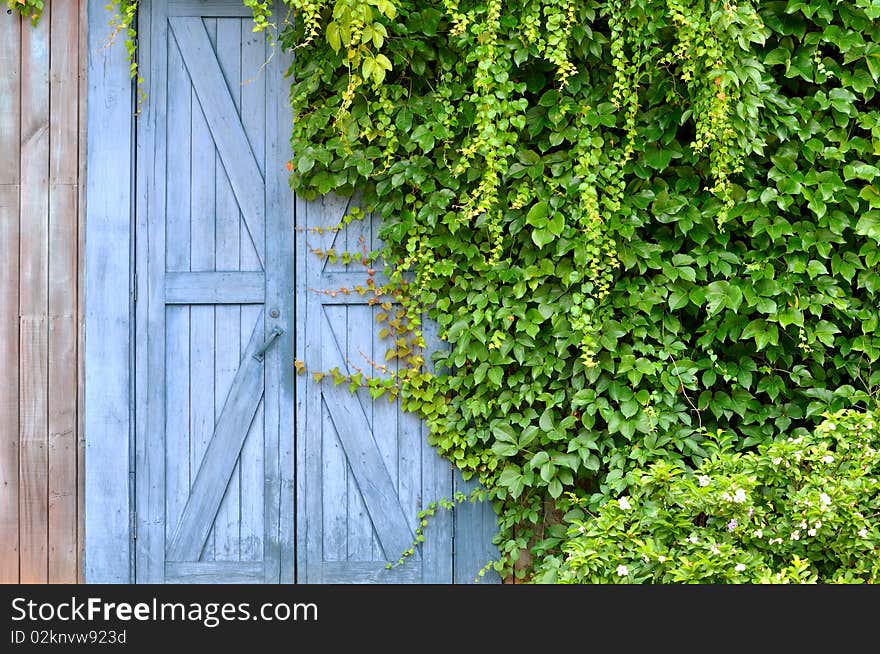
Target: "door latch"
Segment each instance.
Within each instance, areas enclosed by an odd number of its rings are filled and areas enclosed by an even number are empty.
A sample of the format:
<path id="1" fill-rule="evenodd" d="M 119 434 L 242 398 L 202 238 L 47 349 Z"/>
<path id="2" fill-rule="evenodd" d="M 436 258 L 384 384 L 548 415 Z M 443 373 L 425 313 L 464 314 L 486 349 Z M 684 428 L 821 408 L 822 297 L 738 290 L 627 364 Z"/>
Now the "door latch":
<path id="1" fill-rule="evenodd" d="M 276 339 L 284 333 L 283 329 L 276 326 L 272 330 L 266 340 L 253 355 L 253 358 L 262 362 L 266 353 Z"/>

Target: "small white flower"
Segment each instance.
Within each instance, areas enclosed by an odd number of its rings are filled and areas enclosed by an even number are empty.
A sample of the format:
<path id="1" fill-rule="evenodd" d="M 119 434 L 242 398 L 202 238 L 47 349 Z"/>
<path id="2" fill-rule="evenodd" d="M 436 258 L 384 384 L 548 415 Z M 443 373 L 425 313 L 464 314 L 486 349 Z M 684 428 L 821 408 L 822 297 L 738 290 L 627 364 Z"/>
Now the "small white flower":
<path id="1" fill-rule="evenodd" d="M 716 555 L 720 554 L 720 549 L 716 546 L 718 545 L 713 544 L 711 548 L 711 553 Z"/>
<path id="2" fill-rule="evenodd" d="M 742 563 L 738 563 L 734 568 L 736 572 L 742 572 L 746 570 L 746 565 Z"/>
<path id="3" fill-rule="evenodd" d="M 666 557 L 664 555 L 660 555 L 657 560 L 661 563 L 665 562 L 666 561 Z"/>
<path id="4" fill-rule="evenodd" d="M 645 564 L 649 563 L 649 556 L 648 558 L 647 554 L 644 554 L 643 553 L 642 558 Z"/>
<path id="5" fill-rule="evenodd" d="M 831 505 L 831 499 L 829 495 L 823 492 L 824 493 L 820 493 L 819 499 L 821 504 L 823 508 Z"/>
<path id="6" fill-rule="evenodd" d="M 618 505 L 621 510 L 628 510 L 632 508 L 627 496 L 625 496 L 618 499 Z"/>
<path id="7" fill-rule="evenodd" d="M 792 540 L 796 541 L 800 539 L 800 531 L 796 530 L 791 533 L 790 538 Z"/>
<path id="8" fill-rule="evenodd" d="M 625 565 L 618 565 L 616 571 L 617 575 L 621 577 L 625 577 L 629 574 L 628 567 Z"/>
<path id="9" fill-rule="evenodd" d="M 583 534 L 584 532 L 585 534 L 585 527 L 584 525 L 580 525 L 578 528 L 578 531 Z"/>
<path id="10" fill-rule="evenodd" d="M 711 481 L 709 477 L 706 475 L 702 475 L 698 477 L 698 482 L 700 487 L 704 487 L 709 485 Z"/>
<path id="11" fill-rule="evenodd" d="M 782 543 L 782 539 L 780 538 L 774 538 L 776 539 L 771 538 L 768 542 L 771 545 L 776 544 L 780 544 Z"/>
<path id="12" fill-rule="evenodd" d="M 694 536 L 690 536 L 685 539 L 685 542 L 693 544 L 697 544 L 698 542 L 698 538 Z"/>
<path id="13" fill-rule="evenodd" d="M 867 538 L 868 534 L 868 533 L 867 529 L 863 528 L 858 533 L 859 537 L 863 538 Z"/>
<path id="14" fill-rule="evenodd" d="M 754 536 L 759 539 L 763 537 L 763 533 L 762 529 L 758 529 L 753 532 L 753 534 Z"/>
<path id="15" fill-rule="evenodd" d="M 812 537 L 816 535 L 816 529 L 812 528 L 807 531 L 808 536 Z"/>
<path id="16" fill-rule="evenodd" d="M 732 499 L 729 493 L 725 492 L 723 494 L 722 492 L 721 498 L 726 501 L 731 501 Z"/>
<path id="17" fill-rule="evenodd" d="M 734 503 L 744 503 L 746 500 L 746 492 L 742 489 L 737 489 L 734 494 L 733 499 Z"/>
<path id="18" fill-rule="evenodd" d="M 781 464 L 782 460 L 782 458 L 781 457 L 777 457 L 772 460 L 773 465 L 775 465 L 777 466 Z"/>
<path id="19" fill-rule="evenodd" d="M 800 526 L 802 529 L 806 529 L 807 528 L 807 524 L 806 521 L 802 521 L 800 524 Z"/>
<path id="20" fill-rule="evenodd" d="M 831 464 L 834 460 L 833 456 L 829 455 L 826 455 L 822 457 L 822 461 L 827 464 Z"/>
<path id="21" fill-rule="evenodd" d="M 817 520 L 814 526 L 816 530 L 817 529 L 821 528 L 822 524 L 822 522 Z"/>

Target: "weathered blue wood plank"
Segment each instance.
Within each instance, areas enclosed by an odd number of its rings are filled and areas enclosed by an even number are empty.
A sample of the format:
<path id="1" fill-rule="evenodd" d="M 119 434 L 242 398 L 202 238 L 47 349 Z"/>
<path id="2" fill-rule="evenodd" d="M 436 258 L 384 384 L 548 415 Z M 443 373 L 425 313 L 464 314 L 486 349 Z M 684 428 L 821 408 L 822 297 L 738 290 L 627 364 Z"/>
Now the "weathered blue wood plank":
<path id="1" fill-rule="evenodd" d="M 217 149 L 242 212 L 255 248 L 261 260 L 265 261 L 265 224 L 266 209 L 265 184 L 242 126 L 202 20 L 197 18 L 170 18 L 171 24 L 209 127 L 215 139 Z"/>
<path id="2" fill-rule="evenodd" d="M 265 517 L 264 490 L 264 447 L 263 443 L 264 421 L 262 401 L 241 452 L 241 555 L 243 560 L 262 561 Z M 265 36 L 252 32 L 252 21 L 242 19 L 239 26 L 242 46 L 241 55 L 241 116 L 244 129 L 255 155 L 258 167 L 264 172 L 266 133 L 266 74 L 260 71 L 267 57 Z M 240 217 L 239 222 L 240 270 L 261 270 L 261 265 L 247 232 L 247 229 Z M 246 331 L 256 318 L 259 307 L 249 306 L 241 308 L 241 323 L 240 332 L 246 335 Z M 242 353 L 246 344 L 244 337 L 241 347 Z"/>
<path id="3" fill-rule="evenodd" d="M 459 584 L 486 583 L 499 583 L 500 579 L 494 570 L 488 571 L 484 577 L 478 577 L 479 572 L 487 563 L 498 558 L 498 550 L 492 543 L 492 538 L 497 530 L 497 517 L 489 501 L 475 503 L 467 502 L 456 505 L 454 510 L 455 536 L 454 582 Z M 462 481 L 460 474 L 455 474 L 455 489 L 469 495 L 478 485 L 476 480 Z"/>
<path id="4" fill-rule="evenodd" d="M 454 529 L 453 514 L 441 508 L 429 521 L 424 531 L 425 541 L 422 545 L 423 562 L 423 583 L 453 583 L 453 541 Z M 452 499 L 454 493 L 451 463 L 443 458 L 428 443 L 428 426 L 421 423 L 418 437 L 421 447 L 421 481 L 423 489 L 423 505 L 442 498 Z M 434 371 L 430 357 L 431 353 L 443 345 L 437 335 L 437 323 L 426 320 L 423 324 L 423 335 L 426 345 L 425 356 L 428 369 Z M 460 537 L 467 538 L 468 534 L 464 533 Z"/>
<path id="5" fill-rule="evenodd" d="M 142 68 L 149 73 L 145 81 L 149 90 L 138 123 L 138 146 L 143 143 L 144 151 L 138 158 L 138 171 L 144 173 L 143 182 L 139 179 L 138 188 L 145 188 L 147 195 L 137 209 L 137 214 L 146 218 L 146 229 L 137 240 L 145 246 L 139 253 L 136 264 L 139 279 L 145 278 L 145 293 L 138 293 L 138 333 L 143 337 L 136 340 L 136 349 L 145 351 L 145 360 L 138 365 L 137 396 L 138 418 L 137 449 L 137 552 L 136 569 L 138 582 L 164 583 L 165 543 L 165 515 L 166 465 L 165 422 L 166 418 L 164 277 L 166 269 L 166 194 L 167 92 L 168 30 L 165 18 L 166 0 L 149 3 L 149 49 L 142 52 Z"/>
<path id="6" fill-rule="evenodd" d="M 165 574 L 167 582 L 187 584 L 250 583 L 261 583 L 263 579 L 263 568 L 262 563 L 230 561 L 203 561 L 199 562 L 167 562 L 165 570 Z"/>
<path id="7" fill-rule="evenodd" d="M 382 561 L 370 562 L 347 561 L 349 562 L 330 562 L 323 564 L 322 577 L 322 582 L 330 584 L 417 584 L 422 583 L 421 570 L 418 566 L 412 565 L 397 566 L 391 569 L 386 569 L 386 563 Z"/>
<path id="8" fill-rule="evenodd" d="M 172 297 L 195 295 L 186 283 L 194 276 L 206 273 L 190 273 L 191 231 L 191 128 L 192 120 L 191 83 L 177 47 L 172 43 L 168 49 L 168 93 L 167 126 L 169 142 L 177 144 L 167 153 L 165 175 L 167 179 L 166 194 L 166 271 L 187 271 L 165 273 L 165 303 L 173 302 Z M 165 540 L 169 542 L 180 519 L 187 500 L 192 479 L 189 462 L 190 452 L 190 327 L 191 311 L 189 306 L 167 306 L 165 317 L 165 383 L 168 390 L 166 395 L 165 446 L 166 487 L 165 492 Z"/>
<path id="9" fill-rule="evenodd" d="M 295 521 L 296 527 L 296 583 L 314 583 L 319 581 L 321 551 L 319 545 L 319 526 L 322 519 L 320 493 L 315 490 L 321 486 L 320 469 L 313 465 L 309 465 L 309 452 L 320 452 L 321 442 L 320 428 L 323 417 L 314 409 L 321 410 L 317 384 L 310 383 L 308 374 L 298 374 L 295 379 L 296 403 L 295 407 L 296 489 Z M 314 345 L 308 346 L 310 329 L 314 323 L 308 289 L 311 278 L 305 234 L 309 223 L 309 203 L 298 196 L 295 200 L 295 348 L 296 361 L 305 366 L 311 358 Z"/>
<path id="10" fill-rule="evenodd" d="M 240 229 L 241 221 L 238 204 L 221 161 L 218 166 L 215 180 L 216 208 L 216 244 L 215 261 L 217 270 L 240 270 Z M 216 355 L 214 375 L 215 396 L 223 398 L 227 396 L 241 359 L 241 306 L 217 306 L 215 310 L 215 337 Z M 242 518 L 240 508 L 240 482 L 242 457 L 238 457 L 215 521 L 215 560 L 240 560 L 240 527 Z M 241 104 L 241 52 L 242 46 L 241 21 L 236 18 L 216 20 L 216 37 L 212 39 L 227 86 L 240 113 Z M 257 280 L 255 287 L 264 295 L 265 283 L 263 278 Z M 215 403 L 215 423 L 219 418 L 222 405 Z M 250 273 L 233 273 L 240 276 Z M 229 288 L 224 284 L 220 288 Z"/>
<path id="11" fill-rule="evenodd" d="M 395 559 L 410 546 L 413 536 L 400 504 L 396 489 L 381 457 L 374 437 L 372 428 L 357 397 L 351 394 L 346 387 L 326 387 L 323 392 L 335 427 L 361 494 L 368 509 L 387 561 Z M 325 316 L 323 335 L 323 364 L 327 370 L 338 368 L 344 375 L 349 369 L 333 328 Z"/>
<path id="12" fill-rule="evenodd" d="M 294 353 L 293 240 L 294 208 L 293 195 L 287 182 L 285 162 L 291 157 L 287 135 L 293 120 L 283 78 L 291 57 L 279 50 L 267 65 L 270 82 L 266 88 L 266 120 L 267 142 L 266 171 L 266 233 L 272 236 L 266 242 L 267 277 L 266 296 L 267 320 L 266 329 L 280 328 L 284 331 L 266 357 L 266 385 L 272 392 L 267 394 L 265 408 L 267 420 L 266 449 L 266 502 L 265 581 L 294 582 L 294 445 L 291 437 L 294 421 Z"/>
<path id="13" fill-rule="evenodd" d="M 191 270 L 195 272 L 215 270 L 215 244 L 216 218 L 215 183 L 217 167 L 215 141 L 224 141 L 228 136 L 219 132 L 214 139 L 205 116 L 207 112 L 197 93 L 199 70 L 191 80 L 194 89 L 191 95 L 191 205 L 190 209 L 191 251 Z M 190 308 L 190 378 L 189 382 L 190 408 L 190 478 L 194 480 L 214 431 L 215 422 L 214 373 L 216 346 L 214 338 L 215 306 L 199 305 Z M 212 529 L 204 544 L 203 560 L 214 560 L 214 534 Z M 203 31 L 208 39 L 208 29 L 213 30 L 217 21 L 206 21 Z M 210 51 L 205 54 L 216 62 L 214 51 L 209 42 Z"/>
<path id="14" fill-rule="evenodd" d="M 348 557 L 348 515 L 349 481 L 348 466 L 343 448 L 326 403 L 321 401 L 319 409 L 322 420 L 320 426 L 324 435 L 320 457 L 322 483 L 320 496 L 323 500 L 322 519 L 318 533 L 322 535 L 322 559 L 328 561 L 346 561 Z"/>
<path id="15" fill-rule="evenodd" d="M 166 304 L 263 304 L 265 297 L 265 275 L 261 272 L 233 272 L 225 270 L 218 272 L 172 272 L 167 275 L 165 281 Z M 228 243 L 222 247 L 231 248 L 235 245 L 235 261 L 239 258 L 237 223 L 234 227 L 235 235 L 235 243 L 231 242 L 233 237 L 224 235 L 233 227 L 225 224 L 221 233 Z M 238 222 L 238 213 L 237 204 L 230 210 L 227 196 L 222 199 L 223 207 L 218 207 L 218 217 L 225 219 L 231 214 Z M 226 265 L 223 261 L 231 261 L 231 253 L 218 259 L 217 266 Z"/>
<path id="16" fill-rule="evenodd" d="M 253 357 L 263 338 L 263 321 L 259 319 L 253 330 L 243 358 L 197 473 L 182 517 L 168 551 L 168 561 L 197 561 L 207 539 L 231 474 L 263 392 L 263 363 Z"/>
<path id="17" fill-rule="evenodd" d="M 86 437 L 85 466 L 85 533 L 84 575 L 89 583 L 127 583 L 131 578 L 131 552 L 129 470 L 129 448 L 132 432 L 129 355 L 131 324 L 130 302 L 131 192 L 131 164 L 133 152 L 131 86 L 123 43 L 119 41 L 107 48 L 106 0 L 88 0 L 88 20 L 87 159 L 87 185 L 85 275 L 85 336 L 84 429 Z"/>
<path id="18" fill-rule="evenodd" d="M 252 11 L 239 0 L 169 0 L 169 15 L 174 16 L 207 17 L 252 17 Z"/>
<path id="19" fill-rule="evenodd" d="M 375 544 L 377 556 L 374 560 L 374 540 L 373 525 L 352 467 L 357 465 L 357 461 L 352 461 L 346 466 L 348 479 L 347 546 L 347 559 L 353 561 L 382 560 L 380 543 L 377 539 Z M 366 376 L 371 377 L 373 373 L 372 366 L 368 361 L 373 359 L 372 338 L 371 307 L 364 305 L 352 305 L 338 308 L 342 310 L 343 322 L 333 324 L 339 326 L 339 343 L 350 362 L 350 368 L 359 367 L 363 369 Z M 359 389 L 357 393 L 369 423 L 372 427 L 375 440 L 381 457 L 389 439 L 388 425 L 377 425 L 373 415 L 375 407 L 367 389 Z M 383 456 L 385 467 L 388 471 L 392 486 L 396 488 L 397 466 L 396 458 L 389 460 Z M 328 346 L 332 348 L 333 344 L 328 342 Z M 390 552 L 389 557 L 395 556 Z"/>

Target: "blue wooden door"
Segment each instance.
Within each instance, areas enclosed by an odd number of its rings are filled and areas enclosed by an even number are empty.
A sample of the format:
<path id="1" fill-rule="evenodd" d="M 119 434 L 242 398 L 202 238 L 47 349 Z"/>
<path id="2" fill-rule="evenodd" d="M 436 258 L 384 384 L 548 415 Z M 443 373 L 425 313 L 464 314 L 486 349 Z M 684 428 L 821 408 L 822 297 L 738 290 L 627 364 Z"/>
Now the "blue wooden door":
<path id="1" fill-rule="evenodd" d="M 329 378 L 316 382 L 313 375 L 300 375 L 297 396 L 298 579 L 311 583 L 451 583 L 453 579 L 453 517 L 443 510 L 428 522 L 425 541 L 403 565 L 387 569 L 413 542 L 419 509 L 433 500 L 453 495 L 452 470 L 429 445 L 421 421 L 384 397 L 374 402 L 366 388 L 351 394 L 347 384 L 335 385 Z M 297 204 L 297 355 L 310 370 L 354 373 L 358 368 L 367 376 L 380 374 L 370 362 L 383 362 L 390 343 L 381 338 L 375 315 L 388 309 L 368 304 L 369 295 L 361 295 L 351 289 L 367 285 L 368 269 L 360 263 L 345 265 L 316 255 L 314 251 L 360 252 L 377 248 L 378 219 L 352 222 L 342 230 L 334 230 L 348 210 L 350 201 L 333 195 L 314 202 Z"/>
<path id="2" fill-rule="evenodd" d="M 137 274 L 139 291 L 135 343 L 137 448 L 136 459 L 135 573 L 137 582 L 277 582 L 294 580 L 293 433 L 293 198 L 287 186 L 285 166 L 290 119 L 282 78 L 284 62 L 279 52 L 273 58 L 263 35 L 256 34 L 240 0 L 185 1 L 151 0 L 141 12 L 140 62 L 146 95 L 137 124 L 138 141 Z"/>
<path id="3" fill-rule="evenodd" d="M 137 121 L 134 356 L 136 444 L 132 469 L 135 497 L 132 525 L 135 581 L 144 583 L 253 582 L 430 583 L 469 582 L 491 554 L 491 509 L 464 506 L 453 515 L 442 511 L 429 522 L 424 541 L 401 567 L 386 568 L 413 544 L 419 509 L 435 499 L 451 497 L 456 484 L 451 469 L 428 444 L 423 423 L 384 398 L 374 402 L 365 388 L 352 395 L 347 387 L 293 373 L 295 356 L 311 370 L 376 373 L 369 361 L 383 360 L 387 348 L 375 319 L 381 308 L 367 304 L 368 297 L 340 290 L 367 283 L 366 267 L 333 263 L 314 255 L 313 250 L 359 251 L 377 249 L 378 220 L 358 221 L 341 230 L 333 229 L 348 210 L 348 201 L 331 195 L 315 202 L 295 201 L 286 181 L 291 117 L 287 96 L 287 53 L 269 48 L 263 34 L 254 34 L 248 11 L 239 0 L 154 0 L 141 4 L 139 60 L 145 95 Z"/>

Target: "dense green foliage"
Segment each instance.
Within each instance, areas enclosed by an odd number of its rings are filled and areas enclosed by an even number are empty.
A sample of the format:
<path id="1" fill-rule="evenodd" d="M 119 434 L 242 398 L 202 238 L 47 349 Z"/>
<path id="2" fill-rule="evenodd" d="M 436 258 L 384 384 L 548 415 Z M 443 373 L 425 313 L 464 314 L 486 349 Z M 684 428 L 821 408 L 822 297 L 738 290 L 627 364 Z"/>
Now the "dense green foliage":
<path id="1" fill-rule="evenodd" d="M 265 0 L 243 0 L 254 12 L 257 29 L 279 29 L 281 45 L 295 49 L 291 95 L 295 115 L 291 185 L 302 196 L 360 191 L 362 207 L 383 216 L 384 260 L 391 280 L 375 301 L 399 301 L 404 311 L 382 327 L 403 365 L 396 380 L 371 382 L 374 396 L 389 392 L 428 420 L 431 442 L 468 476 L 477 476 L 497 504 L 502 573 L 528 576 L 540 561 L 554 561 L 571 524 L 623 492 L 636 493 L 644 466 L 663 460 L 666 470 L 698 462 L 720 428 L 738 451 L 786 437 L 807 437 L 825 411 L 876 407 L 878 387 L 880 268 L 880 101 L 880 0 L 769 1 L 651 0 L 576 3 L 571 0 L 446 0 L 435 4 L 400 0 L 283 0 L 298 19 L 273 18 Z M 421 321 L 427 313 L 448 345 L 435 354 L 436 373 L 424 367 Z M 130 30 L 136 0 L 117 0 L 117 25 Z"/>
<path id="2" fill-rule="evenodd" d="M 880 77 L 880 1 L 747 3 L 651 1 L 573 3 L 554 1 L 410 3 L 339 2 L 318 5 L 312 20 L 287 29 L 282 42 L 296 49 L 292 185 L 301 194 L 363 191 L 363 205 L 385 218 L 386 259 L 395 273 L 413 269 L 416 281 L 397 290 L 414 328 L 427 308 L 450 347 L 437 355 L 438 375 L 431 377 L 414 367 L 400 379 L 407 406 L 421 412 L 431 424 L 431 441 L 463 471 L 478 475 L 498 504 L 504 573 L 528 546 L 538 558 L 555 549 L 580 511 L 569 492 L 593 508 L 637 481 L 634 470 L 653 461 L 687 462 L 704 453 L 706 434 L 722 428 L 740 449 L 771 441 L 781 435 L 806 436 L 825 411 L 875 405 L 880 382 L 878 320 L 880 241 L 880 168 L 880 107 L 874 90 Z"/>
<path id="3" fill-rule="evenodd" d="M 549 557 L 543 566 L 541 581 L 577 583 L 792 583 L 815 582 L 840 583 L 878 583 L 880 579 L 880 533 L 876 521 L 880 505 L 880 430 L 874 416 L 843 410 L 825 420 L 812 435 L 767 443 L 744 455 L 735 452 L 732 441 L 722 432 L 706 444 L 711 453 L 692 474 L 680 465 L 657 461 L 642 474 L 631 495 L 609 500 L 594 517 L 573 524 L 561 557 Z"/>

